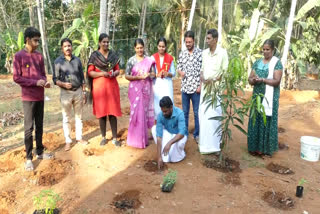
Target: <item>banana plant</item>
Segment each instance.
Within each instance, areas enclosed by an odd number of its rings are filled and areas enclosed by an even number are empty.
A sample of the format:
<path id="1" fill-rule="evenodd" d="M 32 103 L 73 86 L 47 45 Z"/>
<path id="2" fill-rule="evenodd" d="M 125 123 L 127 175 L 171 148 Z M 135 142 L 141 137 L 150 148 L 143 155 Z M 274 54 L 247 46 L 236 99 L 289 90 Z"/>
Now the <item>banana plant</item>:
<path id="1" fill-rule="evenodd" d="M 60 40 L 67 37 L 73 40 L 74 48 L 73 54 L 80 57 L 82 61 L 83 65 L 87 62 L 92 52 L 98 48 L 98 39 L 99 37 L 98 28 L 99 27 L 97 18 L 93 16 L 93 5 L 91 2 L 84 11 L 82 17 L 74 19 L 71 27 L 66 30 L 62 36 Z"/>
<path id="2" fill-rule="evenodd" d="M 18 35 L 15 35 L 15 33 L 8 31 L 7 32 L 1 35 L 0 34 L 1 40 L 5 41 L 4 42 L 4 44 L 1 48 L 4 53 L 6 53 L 6 55 L 5 68 L 6 68 L 8 73 L 12 73 L 13 71 L 12 66 L 14 54 L 20 50 L 24 48 L 24 37 L 23 32 L 19 32 Z"/>

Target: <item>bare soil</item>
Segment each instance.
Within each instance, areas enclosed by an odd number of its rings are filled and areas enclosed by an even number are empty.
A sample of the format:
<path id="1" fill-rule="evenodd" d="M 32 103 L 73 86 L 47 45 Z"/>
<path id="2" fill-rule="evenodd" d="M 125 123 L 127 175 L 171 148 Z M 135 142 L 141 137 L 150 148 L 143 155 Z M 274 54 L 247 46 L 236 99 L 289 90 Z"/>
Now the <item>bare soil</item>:
<path id="1" fill-rule="evenodd" d="M 116 211 L 123 213 L 133 212 L 132 210 L 136 209 L 140 207 L 141 203 L 139 199 L 140 191 L 138 190 L 129 190 L 127 191 L 114 197 L 112 204 L 115 207 Z"/>
<path id="2" fill-rule="evenodd" d="M 106 151 L 102 149 L 91 148 L 87 148 L 89 149 L 84 149 L 83 152 L 86 156 L 88 156 L 97 155 L 95 156 L 104 155 L 102 154 Z"/>
<path id="3" fill-rule="evenodd" d="M 148 160 L 144 165 L 143 167 L 146 171 L 151 172 L 156 172 L 160 171 L 158 169 L 158 164 L 156 160 Z M 167 170 L 167 166 L 168 165 L 164 164 L 162 169 L 160 170 Z"/>
<path id="4" fill-rule="evenodd" d="M 290 197 L 289 197 L 284 193 L 268 191 L 269 192 L 265 192 L 263 196 L 263 200 L 267 202 L 272 207 L 284 210 L 289 210 L 294 208 L 294 204 L 295 204 L 294 200 Z"/>
<path id="5" fill-rule="evenodd" d="M 35 172 L 24 172 L 25 153 L 23 143 L 23 122 L 17 123 L 0 129 L 0 214 L 29 214 L 35 210 L 32 198 L 44 189 L 52 189 L 64 199 L 57 204 L 62 214 L 101 214 L 134 213 L 145 214 L 192 213 L 264 213 L 268 214 L 281 213 L 319 213 L 320 207 L 320 162 L 309 162 L 300 158 L 300 138 L 305 135 L 319 137 L 320 121 L 320 102 L 317 91 L 281 91 L 279 113 L 279 142 L 287 144 L 289 149 L 281 149 L 270 158 L 262 159 L 248 155 L 246 137 L 236 129 L 232 129 L 233 139 L 226 151 L 228 169 L 222 169 L 214 156 L 201 155 L 193 138 L 194 122 L 192 104 L 189 117 L 189 134 L 185 149 L 187 156 L 182 162 L 167 164 L 167 169 L 158 173 L 146 171 L 144 165 L 157 158 L 157 147 L 152 140 L 146 149 L 137 149 L 125 146 L 129 117 L 129 104 L 127 96 L 128 82 L 123 78 L 118 78 L 123 116 L 118 118 L 118 139 L 124 142 L 120 149 L 110 142 L 102 148 L 99 144 L 101 140 L 98 120 L 92 114 L 92 105 L 86 105 L 83 113 L 84 122 L 83 129 L 84 139 L 89 141 L 89 145 L 73 144 L 72 149 L 66 153 L 63 148 L 65 141 L 62 129 L 61 107 L 59 100 L 59 88 L 55 86 L 44 93 L 51 99 L 45 102 L 44 143 L 48 150 L 55 154 L 56 160 L 33 160 Z M 0 112 L 22 112 L 21 98 L 14 98 L 20 91 L 20 87 L 12 83 L 12 77 L 0 77 L 0 95 L 9 98 L 0 102 Z M 177 180 L 173 192 L 166 194 L 161 192 L 160 185 L 168 169 L 177 170 Z M 290 169 L 296 173 L 290 174 L 281 174 L 272 172 L 265 167 L 271 163 L 275 163 Z M 174 80 L 174 104 L 181 108 L 180 80 Z M 302 178 L 306 179 L 303 198 L 295 198 L 296 187 Z M 112 140 L 112 135 L 108 124 L 107 131 L 107 139 Z M 249 98 L 252 91 L 247 91 L 244 97 Z M 75 134 L 73 130 L 72 137 L 75 143 Z M 157 169 L 153 163 L 150 168 Z"/>
<path id="6" fill-rule="evenodd" d="M 209 155 L 205 155 L 203 159 L 203 165 L 207 167 L 207 168 L 211 168 L 221 172 L 227 172 L 227 173 L 231 172 L 236 173 L 241 173 L 240 164 L 238 161 L 233 160 L 229 158 L 223 158 L 223 159 L 220 163 L 219 156 L 217 155 L 211 154 Z"/>
<path id="7" fill-rule="evenodd" d="M 51 160 L 48 166 L 44 169 L 38 170 L 40 171 L 36 174 L 37 180 L 37 184 L 41 186 L 50 186 L 54 185 L 58 183 L 65 178 L 72 166 L 71 161 L 69 160 Z"/>
<path id="8" fill-rule="evenodd" d="M 294 174 L 294 171 L 287 167 L 283 166 L 282 165 L 271 162 L 272 163 L 270 163 L 265 167 L 269 170 L 276 173 L 281 174 L 287 175 L 292 174 Z"/>

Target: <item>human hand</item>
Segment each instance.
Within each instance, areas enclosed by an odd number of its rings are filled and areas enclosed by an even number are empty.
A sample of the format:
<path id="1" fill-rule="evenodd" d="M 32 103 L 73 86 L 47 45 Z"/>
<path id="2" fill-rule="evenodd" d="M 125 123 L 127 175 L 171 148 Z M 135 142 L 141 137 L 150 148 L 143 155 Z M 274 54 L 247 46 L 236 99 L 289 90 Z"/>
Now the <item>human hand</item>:
<path id="1" fill-rule="evenodd" d="M 178 70 L 179 75 L 183 78 L 184 78 L 185 74 L 186 73 L 180 70 Z"/>
<path id="2" fill-rule="evenodd" d="M 120 72 L 121 71 L 117 70 L 113 72 L 113 77 L 117 77 L 120 73 Z"/>
<path id="3" fill-rule="evenodd" d="M 86 104 L 87 102 L 87 95 L 85 91 L 82 92 L 83 104 Z"/>
<path id="4" fill-rule="evenodd" d="M 158 170 L 162 170 L 163 166 L 163 161 L 161 155 L 160 156 L 158 159 L 158 163 L 157 161 L 158 166 Z"/>
<path id="5" fill-rule="evenodd" d="M 196 89 L 196 93 L 200 93 L 201 91 L 201 86 L 200 86 Z"/>
<path id="6" fill-rule="evenodd" d="M 51 86 L 50 82 L 47 81 L 44 86 L 46 88 L 50 88 Z"/>
<path id="7" fill-rule="evenodd" d="M 107 78 L 111 77 L 110 76 L 109 72 L 103 72 L 103 76 Z"/>
<path id="8" fill-rule="evenodd" d="M 46 81 L 42 79 L 39 79 L 36 84 L 37 86 L 44 87 L 46 83 Z"/>
<path id="9" fill-rule="evenodd" d="M 262 83 L 264 79 L 263 78 L 255 77 L 254 80 L 255 83 Z"/>
<path id="10" fill-rule="evenodd" d="M 63 85 L 63 87 L 67 89 L 71 89 L 72 88 L 72 84 L 67 82 L 64 82 Z"/>
<path id="11" fill-rule="evenodd" d="M 171 147 L 171 143 L 169 141 L 164 148 L 163 151 L 164 156 L 167 156 L 169 152 Z"/>

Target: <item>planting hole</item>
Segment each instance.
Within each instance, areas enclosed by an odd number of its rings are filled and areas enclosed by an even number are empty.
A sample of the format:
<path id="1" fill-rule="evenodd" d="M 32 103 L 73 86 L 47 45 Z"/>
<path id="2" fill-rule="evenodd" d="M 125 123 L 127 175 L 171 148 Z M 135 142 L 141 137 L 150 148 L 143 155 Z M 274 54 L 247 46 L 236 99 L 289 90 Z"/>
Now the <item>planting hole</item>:
<path id="1" fill-rule="evenodd" d="M 50 186 L 58 183 L 65 178 L 67 174 L 70 170 L 72 166 L 72 164 L 70 160 L 52 160 L 49 164 L 45 169 L 39 171 L 37 174 L 38 185 L 43 186 Z"/>
<path id="2" fill-rule="evenodd" d="M 115 197 L 114 198 L 112 204 L 117 210 L 124 211 L 140 208 L 141 203 L 139 199 L 140 191 L 138 190 L 129 190 Z"/>
<path id="3" fill-rule="evenodd" d="M 148 160 L 144 165 L 144 169 L 149 172 L 157 172 L 158 170 L 158 166 L 157 161 L 153 160 Z M 164 163 L 162 170 L 166 170 L 167 168 L 167 167 Z"/>
<path id="4" fill-rule="evenodd" d="M 284 210 L 286 210 L 294 208 L 294 203 L 293 199 L 287 196 L 283 193 L 276 192 L 272 191 L 267 191 L 269 192 L 265 192 L 262 198 L 265 202 L 266 202 L 272 207 Z"/>
<path id="5" fill-rule="evenodd" d="M 89 148 L 88 149 L 84 149 L 83 151 L 84 155 L 89 156 L 94 156 L 92 155 L 98 156 L 103 155 L 104 151 L 103 149 Z"/>
<path id="6" fill-rule="evenodd" d="M 270 163 L 265 167 L 269 170 L 275 173 L 282 174 L 294 174 L 294 170 L 293 172 L 290 168 L 277 164 L 276 164 L 272 162 Z"/>
<path id="7" fill-rule="evenodd" d="M 239 162 L 228 158 L 223 158 L 223 159 L 220 163 L 219 158 L 217 155 L 209 154 L 211 155 L 204 155 L 203 158 L 202 164 L 208 168 L 211 168 L 221 172 L 227 172 L 240 173 L 241 171 Z"/>

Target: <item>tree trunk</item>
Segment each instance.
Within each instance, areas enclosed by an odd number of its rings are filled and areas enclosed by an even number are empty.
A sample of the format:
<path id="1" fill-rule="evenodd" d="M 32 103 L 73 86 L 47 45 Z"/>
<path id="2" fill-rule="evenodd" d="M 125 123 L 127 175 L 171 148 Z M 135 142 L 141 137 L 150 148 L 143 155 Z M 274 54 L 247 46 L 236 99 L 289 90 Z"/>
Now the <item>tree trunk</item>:
<path id="1" fill-rule="evenodd" d="M 185 5 L 187 4 L 186 0 L 182 0 L 181 3 L 182 7 L 181 16 L 181 25 L 180 38 L 181 50 L 184 50 L 186 48 L 184 44 L 184 34 L 186 30 L 187 22 L 188 21 L 186 13 L 187 6 Z"/>
<path id="2" fill-rule="evenodd" d="M 196 2 L 196 0 L 192 0 L 192 5 L 190 13 L 188 25 L 187 29 L 188 31 L 191 30 L 192 26 L 193 18 L 195 10 Z"/>
<path id="3" fill-rule="evenodd" d="M 30 26 L 36 27 L 35 26 L 34 15 L 33 2 L 30 0 L 28 0 L 28 2 L 29 6 L 28 4 L 29 12 L 29 18 Z"/>
<path id="4" fill-rule="evenodd" d="M 37 4 L 37 8 L 39 24 L 40 32 L 41 33 L 42 47 L 43 55 L 45 64 L 45 68 L 48 73 L 51 72 L 52 74 L 52 67 L 50 58 L 47 43 L 46 36 L 44 26 L 43 9 L 43 5 L 40 5 L 44 3 L 39 1 L 41 0 L 36 0 Z M 49 69 L 50 66 L 50 71 Z"/>
<path id="5" fill-rule="evenodd" d="M 147 6 L 147 1 L 144 2 L 143 13 L 143 18 L 142 23 L 141 34 L 144 35 L 145 33 L 145 24 L 146 20 Z"/>
<path id="6" fill-rule="evenodd" d="M 110 26 L 111 12 L 112 4 L 112 0 L 108 0 L 108 8 L 107 13 L 106 28 L 106 32 L 109 36 Z"/>
<path id="7" fill-rule="evenodd" d="M 141 31 L 143 40 L 144 40 L 144 46 L 145 54 L 148 55 L 149 55 L 148 52 L 148 43 L 147 36 L 145 32 L 145 24 L 146 20 L 147 8 L 147 1 L 145 1 L 144 4 L 144 11 L 143 16 L 142 27 Z"/>
<path id="8" fill-rule="evenodd" d="M 104 33 L 106 33 L 106 26 L 107 10 L 107 0 L 100 0 L 100 15 L 99 30 L 99 34 Z"/>
<path id="9" fill-rule="evenodd" d="M 271 20 L 273 16 L 273 14 L 275 10 L 277 4 L 277 0 L 275 0 L 271 11 L 268 16 L 268 20 L 269 18 Z"/>
<path id="10" fill-rule="evenodd" d="M 200 22 L 199 25 L 197 37 L 197 47 L 200 48 L 201 33 L 202 31 L 202 25 Z"/>
<path id="11" fill-rule="evenodd" d="M 286 67 L 286 65 L 288 54 L 290 43 L 291 36 L 293 24 L 295 13 L 295 11 L 297 0 L 292 0 L 291 5 L 290 13 L 289 18 L 287 30 L 285 39 L 285 43 L 284 47 L 283 54 L 281 61 L 284 67 Z"/>
<path id="12" fill-rule="evenodd" d="M 5 24 L 8 30 L 9 27 L 7 22 L 6 13 L 3 6 L 2 0 L 0 0 L 0 4 L 3 18 Z"/>
<path id="13" fill-rule="evenodd" d="M 116 8 L 115 13 L 113 25 L 112 38 L 112 47 L 114 50 L 114 45 L 115 31 L 115 26 L 117 21 L 117 17 L 118 13 L 117 15 L 117 10 Z M 117 1 L 115 0 L 114 5 L 116 6 L 117 5 Z"/>
<path id="14" fill-rule="evenodd" d="M 222 21 L 223 15 L 222 17 L 223 7 L 223 0 L 219 0 L 218 19 L 218 42 L 221 43 L 222 39 L 221 34 L 222 36 Z"/>

